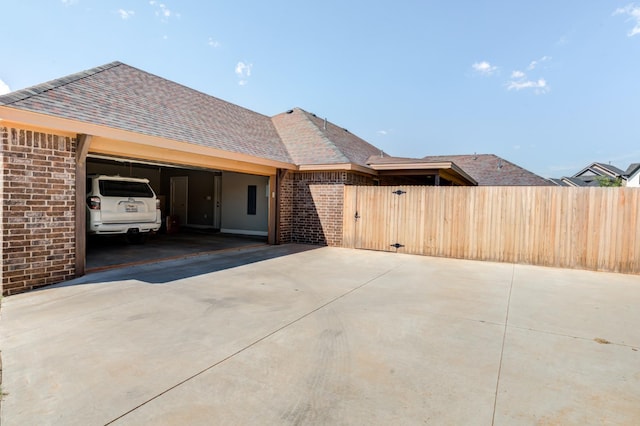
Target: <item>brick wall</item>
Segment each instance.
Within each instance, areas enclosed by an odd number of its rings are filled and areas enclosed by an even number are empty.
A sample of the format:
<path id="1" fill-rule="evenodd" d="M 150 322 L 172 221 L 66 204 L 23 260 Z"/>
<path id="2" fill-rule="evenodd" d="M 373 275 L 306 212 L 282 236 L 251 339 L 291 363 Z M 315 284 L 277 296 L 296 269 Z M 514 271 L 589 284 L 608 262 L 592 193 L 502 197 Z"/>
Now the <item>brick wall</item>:
<path id="1" fill-rule="evenodd" d="M 286 243 L 291 242 L 335 246 L 342 246 L 342 240 L 344 185 L 370 185 L 374 183 L 371 178 L 357 173 L 337 171 L 338 172 L 297 172 L 289 173 L 281 183 L 280 222 L 280 243 Z"/>
<path id="2" fill-rule="evenodd" d="M 2 295 L 9 295 L 65 280 L 74 277 L 75 260 L 75 138 L 6 127 L 0 127 L 0 141 L 2 145 L 2 176 L 0 183 L 2 190 L 2 215 L 0 220 L 2 225 Z"/>

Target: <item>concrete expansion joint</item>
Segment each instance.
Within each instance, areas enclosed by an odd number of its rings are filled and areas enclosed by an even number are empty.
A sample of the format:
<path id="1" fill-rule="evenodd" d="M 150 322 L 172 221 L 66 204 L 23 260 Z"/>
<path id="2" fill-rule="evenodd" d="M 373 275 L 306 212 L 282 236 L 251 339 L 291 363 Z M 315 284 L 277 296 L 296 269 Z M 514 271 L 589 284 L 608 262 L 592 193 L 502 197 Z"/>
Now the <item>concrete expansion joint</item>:
<path id="1" fill-rule="evenodd" d="M 323 309 L 339 300 L 364 287 L 393 271 L 398 267 L 394 267 L 383 272 L 346 292 L 337 296 L 325 303 L 317 307 L 273 331 L 266 334 L 260 338 L 231 354 L 183 380 L 159 393 L 117 417 L 106 423 L 105 426 L 113 424 L 142 407 L 175 389 L 183 385 L 231 359 L 269 338 L 297 323 L 315 313 Z"/>
<path id="2" fill-rule="evenodd" d="M 497 400 L 499 392 L 500 381 L 503 359 L 506 337 L 508 326 L 509 313 L 512 293 L 515 276 L 515 269 L 517 265 L 513 264 L 508 296 L 507 301 L 507 305 L 505 314 L 504 327 L 502 339 L 496 383 L 495 393 L 494 398 L 494 402 L 491 425 L 494 425 L 495 421 L 496 412 L 497 404 Z"/>

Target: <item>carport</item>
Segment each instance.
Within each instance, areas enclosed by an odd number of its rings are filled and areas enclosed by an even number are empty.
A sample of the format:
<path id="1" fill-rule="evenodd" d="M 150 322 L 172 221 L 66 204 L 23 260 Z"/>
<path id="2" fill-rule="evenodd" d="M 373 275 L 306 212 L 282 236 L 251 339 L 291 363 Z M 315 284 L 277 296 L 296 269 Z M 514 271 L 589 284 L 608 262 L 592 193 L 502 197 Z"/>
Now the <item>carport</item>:
<path id="1" fill-rule="evenodd" d="M 191 255 L 194 251 L 207 252 L 242 245 L 243 240 L 248 246 L 263 241 L 273 244 L 277 243 L 277 187 L 276 182 L 279 166 L 290 168 L 295 166 L 269 160 L 257 160 L 268 164 L 257 164 L 241 155 L 166 139 L 82 124 L 94 135 L 82 134 L 78 137 L 79 148 L 76 154 L 76 275 L 81 276 L 87 269 L 87 252 L 100 252 L 103 259 L 91 259 L 90 269 L 112 266 L 120 258 L 123 265 L 160 259 L 183 255 Z M 162 234 L 174 234 L 182 231 L 192 231 L 183 238 L 159 236 L 162 241 L 155 241 L 153 246 L 160 250 L 143 250 L 110 244 L 88 245 L 85 237 L 85 177 L 92 173 L 113 174 L 148 178 L 156 194 L 160 197 L 165 223 Z M 253 213 L 246 210 L 253 193 Z M 231 237 L 226 235 L 239 235 L 246 238 Z M 212 232 L 222 233 L 213 238 Z M 199 244 L 192 244 L 200 238 Z"/>
<path id="2" fill-rule="evenodd" d="M 93 154 L 88 154 L 86 164 L 86 175 L 97 174 L 147 178 L 159 199 L 163 222 L 163 226 L 157 234 L 148 237 L 143 247 L 131 246 L 123 236 L 99 237 L 90 237 L 87 242 L 86 255 L 86 267 L 88 271 L 121 265 L 127 265 L 250 245 L 267 243 L 268 237 L 269 197 L 269 177 L 197 167 Z"/>

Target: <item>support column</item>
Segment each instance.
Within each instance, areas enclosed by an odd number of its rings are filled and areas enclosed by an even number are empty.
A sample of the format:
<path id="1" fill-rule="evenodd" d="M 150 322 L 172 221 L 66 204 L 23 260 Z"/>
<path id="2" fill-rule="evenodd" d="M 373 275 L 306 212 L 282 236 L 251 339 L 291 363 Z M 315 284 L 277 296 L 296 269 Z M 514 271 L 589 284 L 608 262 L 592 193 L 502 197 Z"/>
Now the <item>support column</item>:
<path id="1" fill-rule="evenodd" d="M 85 274 L 86 264 L 86 201 L 86 160 L 92 136 L 84 134 L 77 135 L 75 170 L 75 248 L 75 276 L 78 277 Z"/>

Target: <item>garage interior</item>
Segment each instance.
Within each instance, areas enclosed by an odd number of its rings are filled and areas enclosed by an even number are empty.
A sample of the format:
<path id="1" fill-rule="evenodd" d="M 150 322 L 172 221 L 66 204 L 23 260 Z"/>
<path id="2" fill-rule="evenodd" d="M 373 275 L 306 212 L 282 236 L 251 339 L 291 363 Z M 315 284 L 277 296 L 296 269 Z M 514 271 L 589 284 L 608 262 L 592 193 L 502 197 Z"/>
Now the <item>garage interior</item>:
<path id="1" fill-rule="evenodd" d="M 269 202 L 269 177 L 217 170 L 203 169 L 89 154 L 86 163 L 86 176 L 97 174 L 128 177 L 147 178 L 159 199 L 162 218 L 162 226 L 159 232 L 148 237 L 143 244 L 132 244 L 123 236 L 92 236 L 87 240 L 86 255 L 87 272 L 120 266 L 161 260 L 207 252 L 236 248 L 267 243 Z"/>

